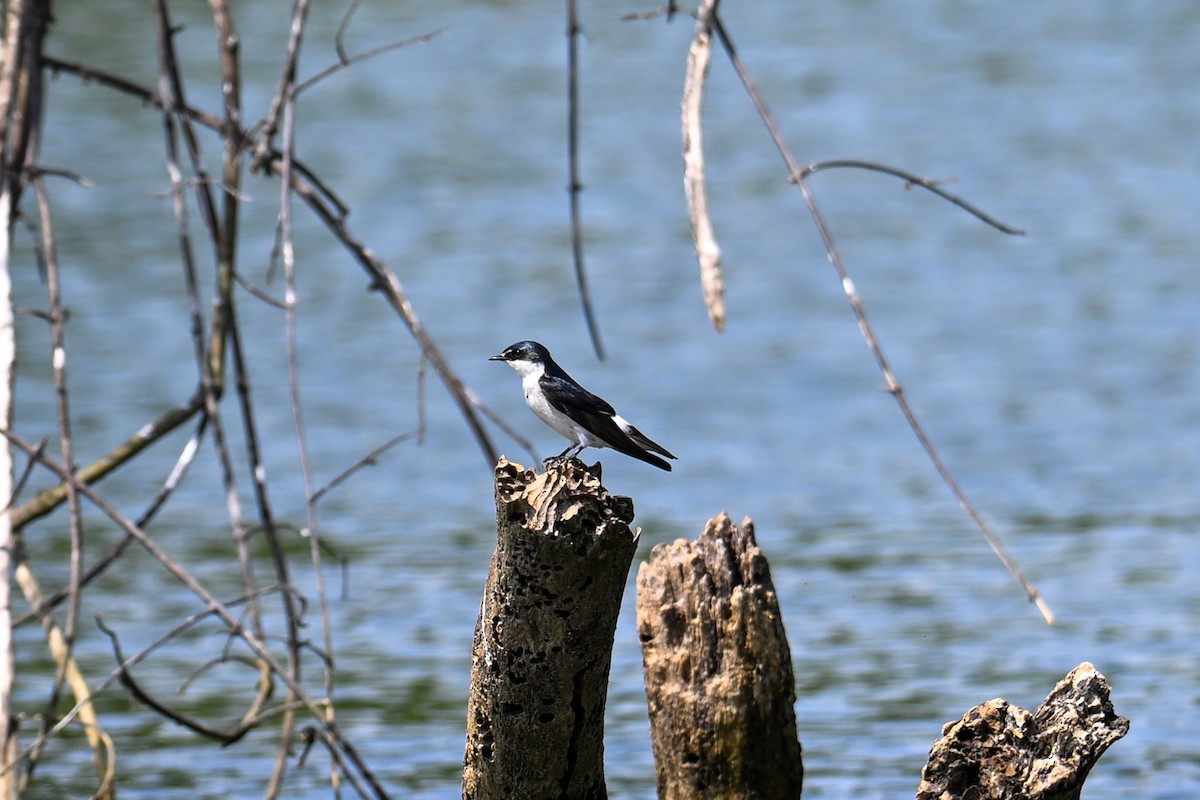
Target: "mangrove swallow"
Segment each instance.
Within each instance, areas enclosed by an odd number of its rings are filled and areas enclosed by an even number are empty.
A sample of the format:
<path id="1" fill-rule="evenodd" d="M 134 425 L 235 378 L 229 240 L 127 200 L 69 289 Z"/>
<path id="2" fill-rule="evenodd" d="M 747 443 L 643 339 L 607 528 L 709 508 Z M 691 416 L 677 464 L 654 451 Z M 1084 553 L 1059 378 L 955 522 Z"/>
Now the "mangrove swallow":
<path id="1" fill-rule="evenodd" d="M 575 457 L 586 447 L 610 448 L 670 472 L 671 465 L 653 453 L 675 460 L 674 455 L 645 436 L 617 413 L 609 403 L 584 389 L 554 362 L 546 347 L 535 341 L 521 341 L 508 347 L 500 354 L 492 356 L 489 360 L 506 362 L 521 376 L 525 399 L 532 411 L 544 422 L 573 443 L 556 459 Z"/>

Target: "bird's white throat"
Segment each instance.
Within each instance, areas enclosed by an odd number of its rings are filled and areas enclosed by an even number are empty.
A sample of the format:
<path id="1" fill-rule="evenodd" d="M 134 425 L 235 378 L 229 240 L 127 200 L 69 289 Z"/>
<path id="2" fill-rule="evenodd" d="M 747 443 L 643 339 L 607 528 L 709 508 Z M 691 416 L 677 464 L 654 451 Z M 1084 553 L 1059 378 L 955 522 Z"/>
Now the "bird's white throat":
<path id="1" fill-rule="evenodd" d="M 518 359 L 505 362 L 520 375 L 521 375 L 525 382 L 532 380 L 536 381 L 541 378 L 545 371 L 545 365 L 539 362 L 535 362 L 528 360 Z"/>

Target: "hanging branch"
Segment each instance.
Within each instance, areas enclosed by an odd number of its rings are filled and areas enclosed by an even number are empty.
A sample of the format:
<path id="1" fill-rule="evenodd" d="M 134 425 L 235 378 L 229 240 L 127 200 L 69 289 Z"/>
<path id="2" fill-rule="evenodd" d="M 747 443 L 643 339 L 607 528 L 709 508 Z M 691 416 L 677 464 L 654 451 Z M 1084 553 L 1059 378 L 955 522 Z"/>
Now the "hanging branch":
<path id="1" fill-rule="evenodd" d="M 713 28 L 787 166 L 789 179 L 799 187 L 825 245 L 828 257 L 837 272 L 865 340 L 885 378 L 887 390 L 894 397 L 904 416 L 936 470 L 998 558 L 1036 606 L 1047 623 L 1053 624 L 1053 614 L 1032 583 L 1027 579 L 947 468 L 907 400 L 897 379 L 868 320 L 861 300 L 834 244 L 831 233 L 820 212 L 807 181 L 809 173 L 801 170 L 718 16 L 713 13 Z M 874 170 L 904 177 L 910 183 L 930 190 L 974 214 L 982 220 L 1006 232 L 1017 233 L 1015 229 L 995 223 L 991 218 L 974 211 L 971 206 L 938 188 L 931 182 L 888 167 L 874 166 Z M 831 162 L 843 166 L 861 166 L 860 162 Z"/>
<path id="2" fill-rule="evenodd" d="M 94 694 L 69 647 L 64 633 L 51 613 L 52 604 L 43 596 L 41 586 L 18 535 L 11 555 L 13 562 L 13 576 L 32 610 L 27 616 L 38 620 L 42 625 L 48 650 L 56 665 L 56 672 L 62 675 L 80 707 L 78 715 L 102 776 L 113 768 L 112 753 L 102 755 L 105 747 L 103 731 L 94 708 L 88 700 Z M 29 748 L 23 777 L 27 780 L 41 753 L 41 739 Z M 0 759 L 0 764 L 11 759 L 11 755 Z M 51 721 L 42 726 L 44 734 Z M 13 627 L 19 626 L 23 620 L 18 620 Z M 62 595 L 66 596 L 68 592 L 63 590 Z"/>
<path id="3" fill-rule="evenodd" d="M 580 176 L 579 159 L 578 41 L 581 34 L 577 10 L 577 0 L 567 0 L 568 80 L 568 107 L 569 187 L 573 263 L 581 304 L 591 341 L 598 359 L 604 361 L 606 357 L 597 322 L 594 313 L 584 265 L 583 242 L 581 215 L 581 194 L 583 187 Z"/>
<path id="4" fill-rule="evenodd" d="M 228 346 L 231 355 L 245 444 L 258 518 L 278 584 L 285 589 L 281 594 L 286 633 L 289 702 L 297 698 L 293 686 L 300 682 L 300 611 L 291 590 L 290 570 L 277 533 L 262 459 L 255 413 L 233 291 L 240 201 L 237 194 L 241 185 L 245 141 L 242 126 L 240 41 L 227 0 L 209 0 L 213 23 L 217 34 L 225 115 L 222 136 L 224 142 L 222 216 L 217 239 L 217 270 L 219 291 L 212 318 L 210 361 L 213 365 L 223 362 L 223 347 Z M 281 722 L 275 763 L 266 796 L 273 797 L 278 793 L 287 764 L 289 747 L 294 726 L 294 714 L 286 711 Z"/>
<path id="5" fill-rule="evenodd" d="M 725 328 L 724 285 L 719 249 L 709 213 L 706 184 L 702 128 L 702 103 L 711 57 L 711 38 L 718 0 L 701 0 L 696 16 L 695 35 L 688 52 L 681 110 L 681 121 L 684 167 L 684 185 L 695 250 L 700 268 L 701 284 L 710 320 L 718 332 Z"/>

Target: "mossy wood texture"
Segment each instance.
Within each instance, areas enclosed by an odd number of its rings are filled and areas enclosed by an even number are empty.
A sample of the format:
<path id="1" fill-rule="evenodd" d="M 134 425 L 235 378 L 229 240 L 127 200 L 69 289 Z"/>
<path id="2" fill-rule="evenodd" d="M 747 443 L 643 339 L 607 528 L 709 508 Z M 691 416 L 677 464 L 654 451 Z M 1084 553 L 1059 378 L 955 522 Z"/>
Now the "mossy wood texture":
<path id="1" fill-rule="evenodd" d="M 795 693 L 791 655 L 766 559 L 757 545 L 749 518 L 739 528 L 724 514 L 712 520 L 694 543 L 681 540 L 657 547 L 639 571 L 637 609 L 659 795 L 660 800 L 795 800 L 801 793 L 803 770 L 794 709 Z"/>
<path id="2" fill-rule="evenodd" d="M 487 580 L 475 634 L 463 786 L 464 800 L 539 800 L 546 797 L 591 800 L 607 797 L 603 769 L 603 720 L 614 633 L 627 577 L 638 539 L 629 526 L 634 516 L 630 498 L 609 495 L 600 483 L 599 470 L 574 459 L 554 465 L 541 475 L 501 459 L 496 469 L 497 545 Z"/>

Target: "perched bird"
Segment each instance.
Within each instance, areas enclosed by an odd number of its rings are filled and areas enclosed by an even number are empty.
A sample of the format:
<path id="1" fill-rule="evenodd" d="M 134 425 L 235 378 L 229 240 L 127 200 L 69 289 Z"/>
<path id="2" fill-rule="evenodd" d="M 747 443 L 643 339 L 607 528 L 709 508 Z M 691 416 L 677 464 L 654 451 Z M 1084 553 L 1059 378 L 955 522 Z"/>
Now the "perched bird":
<path id="1" fill-rule="evenodd" d="M 545 423 L 573 443 L 556 458 L 563 459 L 577 456 L 585 447 L 610 448 L 668 471 L 672 469 L 669 463 L 653 453 L 675 460 L 674 455 L 648 438 L 618 414 L 608 402 L 586 390 L 556 364 L 546 347 L 535 341 L 521 341 L 508 347 L 500 354 L 492 356 L 489 360 L 506 362 L 521 376 L 526 402 L 534 413 Z"/>

